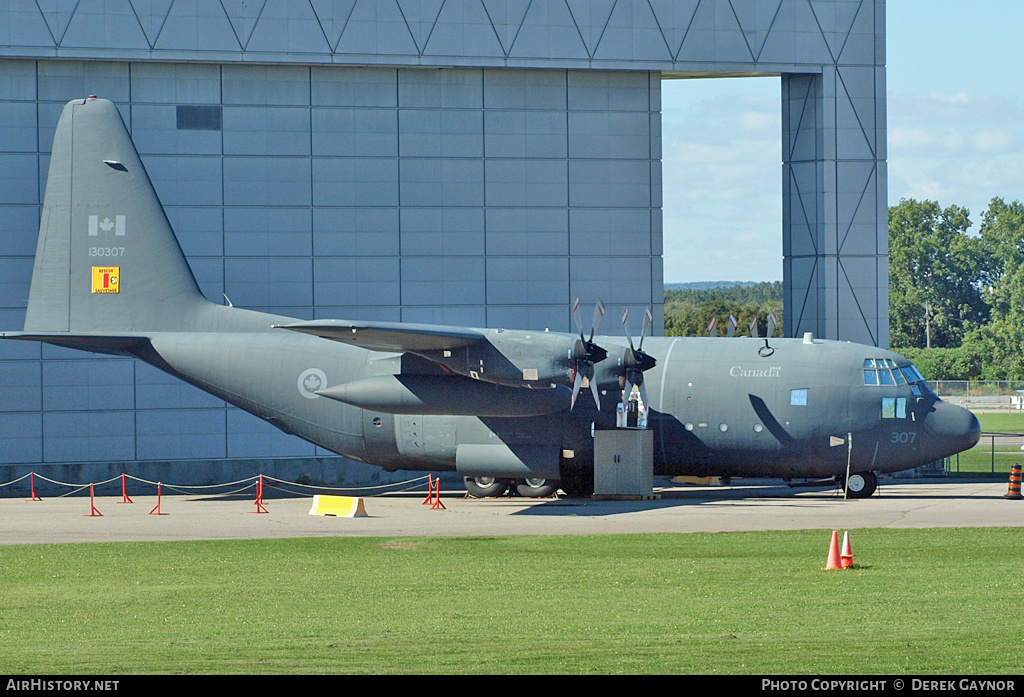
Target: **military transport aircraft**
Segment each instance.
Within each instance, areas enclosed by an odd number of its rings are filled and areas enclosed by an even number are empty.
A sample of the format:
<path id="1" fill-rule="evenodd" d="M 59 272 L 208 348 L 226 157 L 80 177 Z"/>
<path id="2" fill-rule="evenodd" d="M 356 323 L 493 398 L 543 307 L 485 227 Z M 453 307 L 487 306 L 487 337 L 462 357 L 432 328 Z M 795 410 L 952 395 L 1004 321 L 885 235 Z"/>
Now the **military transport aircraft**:
<path id="1" fill-rule="evenodd" d="M 940 400 L 905 357 L 871 346 L 815 339 L 687 338 L 647 337 L 649 311 L 639 338 L 594 335 L 603 310 L 599 303 L 587 337 L 577 303 L 571 309 L 579 334 L 342 320 L 301 321 L 209 302 L 201 293 L 115 105 L 92 96 L 66 105 L 55 134 L 24 331 L 2 333 L 4 339 L 34 340 L 93 352 L 134 356 L 302 438 L 347 457 L 389 469 L 458 471 L 474 495 L 494 495 L 514 486 L 523 496 L 549 495 L 557 486 L 576 496 L 593 489 L 594 429 L 614 428 L 623 398 L 627 411 L 640 402 L 654 436 L 655 474 L 844 479 L 853 497 L 872 494 L 878 473 L 908 469 L 968 449 L 980 439 L 979 421 L 968 411 Z"/>

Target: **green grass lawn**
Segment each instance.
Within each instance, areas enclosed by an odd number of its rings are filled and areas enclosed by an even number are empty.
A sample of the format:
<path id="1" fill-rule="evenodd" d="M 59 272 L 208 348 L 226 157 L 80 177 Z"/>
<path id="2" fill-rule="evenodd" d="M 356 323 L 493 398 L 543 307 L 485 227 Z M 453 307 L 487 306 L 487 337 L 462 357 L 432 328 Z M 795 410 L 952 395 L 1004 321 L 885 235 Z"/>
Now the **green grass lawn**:
<path id="1" fill-rule="evenodd" d="M 1019 529 L 853 530 L 854 569 L 823 572 L 831 531 L 475 538 L 359 538 L 12 546 L 0 547 L 0 663 L 8 674 L 257 673 L 520 673 L 1019 674 L 1024 629 L 1014 608 L 1019 592 Z"/>
<path id="2" fill-rule="evenodd" d="M 1024 413 L 976 413 L 978 418 L 983 432 L 1012 433 L 1017 433 L 1024 434 Z"/>

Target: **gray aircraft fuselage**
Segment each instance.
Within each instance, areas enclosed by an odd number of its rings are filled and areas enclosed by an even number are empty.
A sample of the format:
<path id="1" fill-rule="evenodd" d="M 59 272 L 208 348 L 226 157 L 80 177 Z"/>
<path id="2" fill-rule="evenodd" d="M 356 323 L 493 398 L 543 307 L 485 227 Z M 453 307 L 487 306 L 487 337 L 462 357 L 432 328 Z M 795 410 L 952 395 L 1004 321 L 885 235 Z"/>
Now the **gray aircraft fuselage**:
<path id="1" fill-rule="evenodd" d="M 593 471 L 594 429 L 614 428 L 626 381 L 642 374 L 656 473 L 686 475 L 828 477 L 850 472 L 889 472 L 924 464 L 971 447 L 979 438 L 978 421 L 970 412 L 939 400 L 905 358 L 876 347 L 815 339 L 648 338 L 642 352 L 654 359 L 638 368 L 626 337 L 598 336 L 591 341 L 603 350 L 598 357 L 579 334 L 332 320 L 304 321 L 213 304 L 202 296 L 116 108 L 108 101 L 91 98 L 66 105 L 55 135 L 24 332 L 5 332 L 2 338 L 40 341 L 90 351 L 135 356 L 295 435 L 347 457 L 392 469 L 457 471 L 469 477 L 561 480 Z M 596 389 L 600 410 L 587 388 L 572 406 L 573 387 L 579 392 L 584 372 Z"/>
<path id="2" fill-rule="evenodd" d="M 542 388 L 506 387 L 453 374 L 403 373 L 403 355 L 373 351 L 277 329 L 285 318 L 247 313 L 257 332 L 153 333 L 133 354 L 296 435 L 342 455 L 390 469 L 455 470 L 467 476 L 536 477 L 559 479 L 559 461 L 577 459 L 591 467 L 593 452 L 592 428 L 613 428 L 621 390 L 603 388 L 600 412 L 591 400 L 581 398 L 570 412 L 568 387 Z M 772 354 L 762 358 L 764 342 L 748 338 L 650 338 L 644 348 L 659 360 L 657 366 L 645 374 L 650 426 L 654 431 L 656 473 L 685 475 L 823 477 L 844 473 L 847 465 L 847 434 L 852 434 L 851 470 L 897 471 L 928 463 L 972 446 L 977 440 L 976 420 L 970 412 L 946 403 L 909 383 L 897 385 L 864 384 L 864 359 L 890 359 L 905 367 L 910 363 L 889 351 L 857 344 L 821 340 L 771 339 Z M 390 413 L 369 410 L 317 395 L 316 390 L 373 376 L 423 376 L 445 413 Z M 531 399 L 536 392 L 551 396 L 553 412 L 529 416 L 479 416 L 460 414 L 461 396 L 470 388 L 492 393 L 494 403 Z M 468 445 L 533 449 L 533 456 L 521 459 L 533 468 L 509 467 L 507 461 L 462 460 L 459 449 Z M 899 416 L 883 416 L 883 400 L 906 400 Z M 627 346 L 623 337 L 597 336 L 595 342 L 609 349 Z M 525 338 L 539 333 L 505 330 Z M 425 361 L 415 361 L 413 369 L 422 369 Z M 548 335 L 574 340 L 571 334 Z M 473 449 L 478 458 L 488 450 Z M 549 402 L 539 400 L 541 412 Z"/>

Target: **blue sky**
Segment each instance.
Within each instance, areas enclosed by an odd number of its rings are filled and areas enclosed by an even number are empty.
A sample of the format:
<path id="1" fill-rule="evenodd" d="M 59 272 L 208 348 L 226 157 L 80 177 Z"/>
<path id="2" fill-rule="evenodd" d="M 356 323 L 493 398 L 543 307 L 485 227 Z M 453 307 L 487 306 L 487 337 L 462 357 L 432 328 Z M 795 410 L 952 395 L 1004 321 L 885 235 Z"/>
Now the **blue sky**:
<path id="1" fill-rule="evenodd" d="M 1019 0 L 887 0 L 888 202 L 893 206 L 902 198 L 935 199 L 943 206 L 955 204 L 968 208 L 976 225 L 994 195 L 1009 201 L 1024 199 L 1024 78 L 1020 73 L 1024 51 L 1019 33 L 1024 29 L 1024 3 Z M 665 277 L 666 283 L 713 280 L 769 281 L 782 279 L 780 88 L 778 78 L 663 81 L 662 85 Z"/>

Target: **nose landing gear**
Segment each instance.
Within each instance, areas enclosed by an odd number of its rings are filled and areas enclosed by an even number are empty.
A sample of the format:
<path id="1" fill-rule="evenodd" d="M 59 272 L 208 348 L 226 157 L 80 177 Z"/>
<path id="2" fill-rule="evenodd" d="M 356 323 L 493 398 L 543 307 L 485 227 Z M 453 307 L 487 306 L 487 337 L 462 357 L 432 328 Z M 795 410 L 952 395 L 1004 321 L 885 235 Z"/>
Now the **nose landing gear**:
<path id="1" fill-rule="evenodd" d="M 877 489 L 877 477 L 874 472 L 868 472 L 854 473 L 850 475 L 848 482 L 844 481 L 845 477 L 839 476 L 836 481 L 840 488 L 845 490 L 850 498 L 866 498 L 871 496 Z"/>

